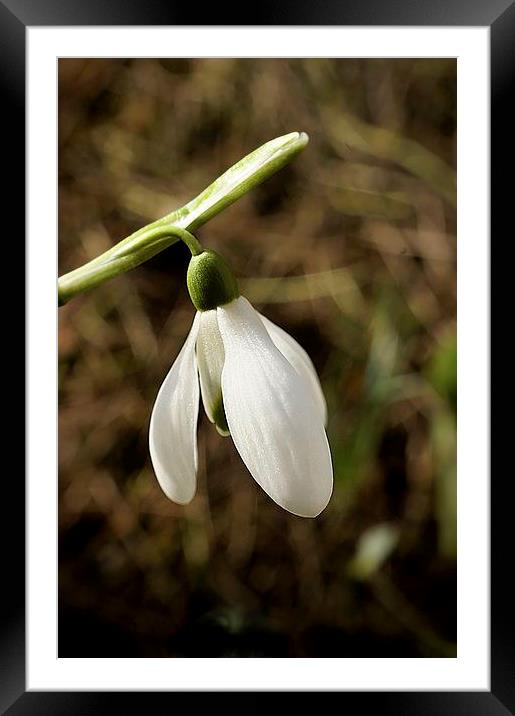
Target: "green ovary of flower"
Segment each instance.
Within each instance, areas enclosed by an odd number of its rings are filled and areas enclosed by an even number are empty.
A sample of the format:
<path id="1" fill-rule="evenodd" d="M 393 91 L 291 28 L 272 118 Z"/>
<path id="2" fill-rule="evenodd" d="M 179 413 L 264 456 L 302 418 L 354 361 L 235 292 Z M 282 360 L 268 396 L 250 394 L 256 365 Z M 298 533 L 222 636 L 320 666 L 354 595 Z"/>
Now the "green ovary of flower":
<path id="1" fill-rule="evenodd" d="M 226 261 L 213 250 L 206 250 L 190 259 L 187 275 L 187 284 L 189 293 L 194 306 L 200 311 L 212 310 L 229 303 L 240 295 L 237 281 Z"/>

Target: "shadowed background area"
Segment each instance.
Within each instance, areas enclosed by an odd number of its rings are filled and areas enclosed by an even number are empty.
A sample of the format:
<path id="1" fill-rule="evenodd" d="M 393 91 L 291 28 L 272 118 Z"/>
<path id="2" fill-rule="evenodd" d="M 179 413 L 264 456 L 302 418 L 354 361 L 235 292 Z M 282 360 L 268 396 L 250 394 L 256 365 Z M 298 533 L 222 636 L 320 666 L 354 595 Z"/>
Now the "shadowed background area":
<path id="1" fill-rule="evenodd" d="M 328 432 L 334 463 L 335 491 L 327 509 L 316 520 L 300 519 L 278 508 L 252 480 L 230 440 L 222 438 L 199 411 L 199 491 L 190 506 L 169 503 L 156 482 L 148 455 L 148 427 L 153 401 L 190 328 L 194 312 L 184 282 L 190 252 L 178 243 L 138 268 L 59 308 L 59 657 L 273 656 L 288 657 L 455 656 L 456 627 L 456 64 L 454 60 L 273 60 L 63 59 L 59 61 L 59 274 L 81 265 L 143 225 L 186 203 L 233 163 L 268 139 L 297 130 L 309 133 L 310 144 L 291 164 L 197 231 L 200 241 L 226 256 L 241 280 L 242 291 L 260 311 L 293 335 L 307 349 L 319 373 L 329 408 Z"/>

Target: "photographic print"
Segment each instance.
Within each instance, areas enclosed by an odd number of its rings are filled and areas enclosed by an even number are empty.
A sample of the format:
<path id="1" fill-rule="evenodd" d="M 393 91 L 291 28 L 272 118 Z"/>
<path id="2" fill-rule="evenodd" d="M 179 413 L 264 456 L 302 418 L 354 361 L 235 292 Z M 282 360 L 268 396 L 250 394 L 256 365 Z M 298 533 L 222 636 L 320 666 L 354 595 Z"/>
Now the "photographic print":
<path id="1" fill-rule="evenodd" d="M 456 179 L 456 58 L 196 58 L 76 58 L 58 59 L 58 250 L 59 274 L 58 349 L 58 657 L 456 657 L 456 447 L 457 316 Z"/>
<path id="2" fill-rule="evenodd" d="M 500 714 L 512 709 L 512 599 L 505 566 L 511 481 L 490 468 L 490 240 L 510 204 L 508 123 L 513 71 L 513 6 L 504 0 L 481 6 L 358 3 L 259 8 L 247 25 L 217 9 L 216 25 L 196 25 L 189 9 L 155 1 L 101 4 L 1 1 L 0 14 L 5 147 L 18 153 L 9 165 L 4 234 L 7 249 L 21 248 L 25 211 L 27 358 L 26 479 L 7 479 L 7 509 L 1 524 L 6 562 L 0 645 L 0 712 L 11 716 L 104 713 L 127 706 L 159 709 L 229 696 L 251 708 L 271 692 L 334 692 L 342 708 L 379 709 L 386 714 Z"/>

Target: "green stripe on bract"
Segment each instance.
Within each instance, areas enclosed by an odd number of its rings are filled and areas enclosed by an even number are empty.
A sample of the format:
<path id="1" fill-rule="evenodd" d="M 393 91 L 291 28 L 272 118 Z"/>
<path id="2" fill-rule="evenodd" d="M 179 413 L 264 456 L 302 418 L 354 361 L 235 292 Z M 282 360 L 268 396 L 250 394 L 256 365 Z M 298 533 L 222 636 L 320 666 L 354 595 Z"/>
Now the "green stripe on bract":
<path id="1" fill-rule="evenodd" d="M 218 433 L 224 437 L 230 436 L 230 433 L 227 422 L 223 402 L 221 398 L 215 406 L 213 410 L 213 419 Z"/>

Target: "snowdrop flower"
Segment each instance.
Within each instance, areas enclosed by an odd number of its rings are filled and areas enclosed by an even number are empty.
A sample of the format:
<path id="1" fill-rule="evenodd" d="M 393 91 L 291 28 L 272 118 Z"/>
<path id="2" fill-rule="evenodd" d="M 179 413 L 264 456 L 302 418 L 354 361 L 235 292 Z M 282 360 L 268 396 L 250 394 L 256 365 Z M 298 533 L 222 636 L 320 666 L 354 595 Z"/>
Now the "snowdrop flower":
<path id="1" fill-rule="evenodd" d="M 200 395 L 208 418 L 222 435 L 230 435 L 244 463 L 255 480 L 276 503 L 293 514 L 305 517 L 315 517 L 325 508 L 332 494 L 333 478 L 331 455 L 325 431 L 326 404 L 313 364 L 304 349 L 286 332 L 256 311 L 247 299 L 239 295 L 237 283 L 225 261 L 213 251 L 206 250 L 191 258 L 187 279 L 189 292 L 197 311 L 188 336 L 160 389 L 153 408 L 150 425 L 149 444 L 152 463 L 161 488 L 170 499 L 181 504 L 190 503 L 196 491 L 197 455 L 197 424 Z"/>

